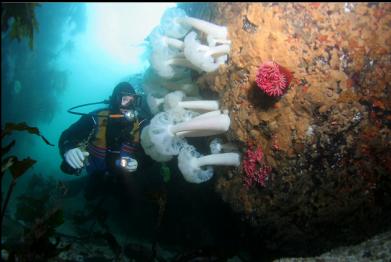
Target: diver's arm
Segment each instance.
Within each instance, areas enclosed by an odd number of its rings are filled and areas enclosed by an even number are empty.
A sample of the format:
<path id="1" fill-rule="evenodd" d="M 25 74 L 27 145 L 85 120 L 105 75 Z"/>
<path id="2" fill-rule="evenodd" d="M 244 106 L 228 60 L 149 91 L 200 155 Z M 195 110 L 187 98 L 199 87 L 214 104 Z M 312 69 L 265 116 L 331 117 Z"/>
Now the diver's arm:
<path id="1" fill-rule="evenodd" d="M 67 151 L 79 146 L 79 143 L 88 138 L 88 137 L 94 126 L 93 116 L 89 115 L 86 115 L 81 117 L 78 121 L 73 124 L 61 134 L 59 141 L 59 148 L 60 154 L 64 159 L 64 155 Z"/>

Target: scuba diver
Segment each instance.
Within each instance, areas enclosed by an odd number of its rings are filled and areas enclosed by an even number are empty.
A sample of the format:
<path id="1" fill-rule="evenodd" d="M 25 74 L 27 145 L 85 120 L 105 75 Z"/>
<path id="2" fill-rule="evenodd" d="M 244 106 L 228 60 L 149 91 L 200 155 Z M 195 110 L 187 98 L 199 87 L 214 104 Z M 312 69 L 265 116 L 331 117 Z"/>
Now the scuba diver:
<path id="1" fill-rule="evenodd" d="M 85 195 L 87 199 L 89 194 L 95 194 L 96 186 L 107 188 L 107 177 L 111 181 L 123 180 L 123 177 L 135 173 L 139 170 L 140 162 L 146 159 L 145 154 L 140 144 L 140 135 L 142 128 L 149 124 L 150 114 L 148 107 L 142 107 L 142 96 L 137 94 L 131 84 L 127 82 L 121 82 L 114 89 L 108 102 L 110 107 L 96 110 L 88 114 L 73 112 L 71 110 L 80 106 L 71 108 L 68 112 L 81 115 L 81 118 L 62 133 L 59 140 L 59 150 L 61 155 L 64 160 L 61 165 L 61 170 L 65 173 L 79 175 L 83 167 L 85 167 L 89 177 Z M 99 103 L 86 104 L 86 105 L 97 104 Z"/>

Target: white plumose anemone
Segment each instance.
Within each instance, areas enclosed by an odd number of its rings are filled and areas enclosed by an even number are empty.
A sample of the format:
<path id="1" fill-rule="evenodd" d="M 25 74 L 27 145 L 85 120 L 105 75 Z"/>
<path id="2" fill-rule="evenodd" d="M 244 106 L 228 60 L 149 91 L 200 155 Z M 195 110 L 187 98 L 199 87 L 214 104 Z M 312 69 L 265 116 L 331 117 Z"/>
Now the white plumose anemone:
<path id="1" fill-rule="evenodd" d="M 206 181 L 210 179 L 213 175 L 213 170 L 212 166 L 216 165 L 225 166 L 236 166 L 236 167 L 240 165 L 240 155 L 237 153 L 229 153 L 213 154 L 205 156 L 201 156 L 192 145 L 185 145 L 180 151 L 178 158 L 178 166 L 180 170 L 186 181 L 193 183 L 201 183 Z"/>

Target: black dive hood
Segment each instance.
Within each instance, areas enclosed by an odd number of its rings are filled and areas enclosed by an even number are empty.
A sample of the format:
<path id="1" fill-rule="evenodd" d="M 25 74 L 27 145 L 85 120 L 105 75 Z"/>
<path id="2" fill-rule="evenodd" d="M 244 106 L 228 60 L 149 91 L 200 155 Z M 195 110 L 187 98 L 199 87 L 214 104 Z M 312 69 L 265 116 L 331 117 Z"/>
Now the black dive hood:
<path id="1" fill-rule="evenodd" d="M 132 86 L 126 82 L 120 82 L 114 89 L 112 94 L 108 100 L 104 100 L 100 102 L 90 103 L 80 105 L 73 107 L 68 110 L 69 113 L 77 115 L 91 115 L 99 117 L 114 118 L 120 118 L 124 117 L 131 120 L 137 117 L 138 111 L 137 109 L 141 106 L 142 95 L 136 93 Z M 107 115 L 96 114 L 92 113 L 83 113 L 71 111 L 77 108 L 86 106 L 95 105 L 97 104 L 108 104 L 111 114 Z M 127 95 L 134 96 L 134 101 L 127 107 L 121 107 L 121 103 L 122 97 Z"/>
<path id="2" fill-rule="evenodd" d="M 132 85 L 127 82 L 121 82 L 115 87 L 109 100 L 109 107 L 111 112 L 115 114 L 117 114 L 121 113 L 121 109 L 127 109 L 125 110 L 133 109 L 137 106 L 136 103 L 138 102 L 136 98 L 130 106 L 126 108 L 122 108 L 121 105 L 122 97 L 125 96 L 136 96 L 136 93 Z"/>
<path id="3" fill-rule="evenodd" d="M 110 118 L 123 118 L 121 117 L 129 118 L 133 118 L 138 115 L 137 105 L 132 107 L 134 108 L 130 109 L 124 109 L 125 113 L 111 114 L 107 115 L 91 113 L 84 113 L 72 111 L 72 110 L 83 107 L 88 106 L 100 104 L 110 104 L 110 100 L 103 100 L 103 101 L 91 103 L 82 104 L 82 105 L 75 106 L 67 110 L 68 113 L 76 115 L 90 115 L 99 117 Z M 142 95 L 137 94 L 132 96 L 136 96 L 141 100 Z"/>

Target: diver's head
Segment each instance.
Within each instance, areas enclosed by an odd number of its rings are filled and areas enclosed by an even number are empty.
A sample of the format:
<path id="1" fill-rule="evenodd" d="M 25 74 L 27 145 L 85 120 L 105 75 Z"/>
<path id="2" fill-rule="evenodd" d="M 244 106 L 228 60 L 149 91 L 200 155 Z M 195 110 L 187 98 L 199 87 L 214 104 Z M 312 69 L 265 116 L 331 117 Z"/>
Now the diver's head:
<path id="1" fill-rule="evenodd" d="M 135 91 L 131 84 L 127 82 L 120 82 L 114 89 L 111 97 L 110 98 L 110 108 L 111 112 L 116 113 L 120 113 L 125 110 L 135 110 L 137 105 L 138 96 Z"/>

